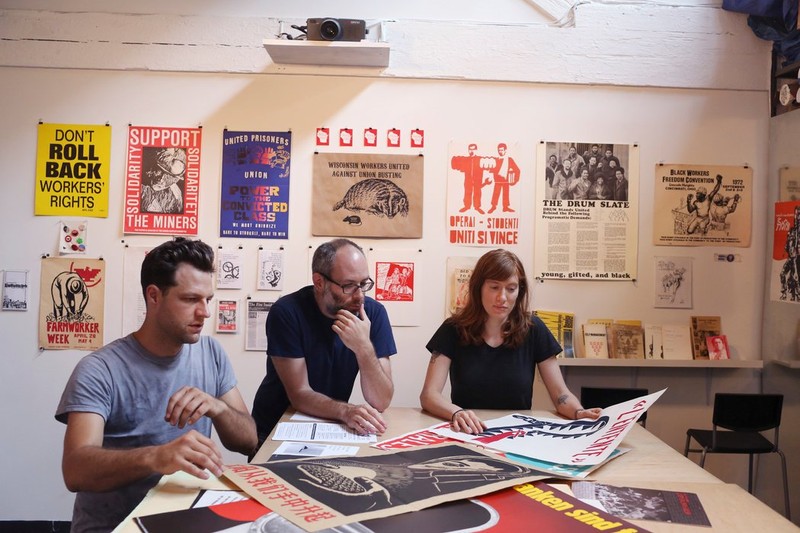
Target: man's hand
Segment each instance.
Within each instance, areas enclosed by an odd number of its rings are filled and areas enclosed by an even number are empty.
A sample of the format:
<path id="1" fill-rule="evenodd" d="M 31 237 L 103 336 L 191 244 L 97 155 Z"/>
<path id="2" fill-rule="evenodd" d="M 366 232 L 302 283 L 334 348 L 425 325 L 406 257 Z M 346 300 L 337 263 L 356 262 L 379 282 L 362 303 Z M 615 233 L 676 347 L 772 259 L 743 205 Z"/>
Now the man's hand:
<path id="1" fill-rule="evenodd" d="M 358 434 L 361 435 L 375 434 L 380 435 L 384 433 L 386 429 L 386 424 L 380 412 L 368 404 L 358 405 L 354 405 L 348 404 L 343 419 L 346 425 Z"/>
<path id="2" fill-rule="evenodd" d="M 348 310 L 340 309 L 336 314 L 332 328 L 342 341 L 349 349 L 358 354 L 366 349 L 371 348 L 370 333 L 371 323 L 365 312 L 363 303 L 358 312 L 358 317 Z"/>
<path id="3" fill-rule="evenodd" d="M 222 475 L 223 459 L 214 442 L 195 430 L 192 430 L 180 437 L 166 444 L 156 447 L 153 459 L 153 470 L 163 474 L 171 474 L 177 471 L 183 471 L 202 479 L 208 479 L 207 469 L 216 476 Z"/>
<path id="4" fill-rule="evenodd" d="M 187 424 L 192 425 L 205 415 L 212 419 L 226 410 L 228 406 L 222 401 L 195 387 L 184 386 L 172 395 L 169 400 L 165 416 L 165 420 L 172 425 L 176 425 L 180 428 L 184 428 Z"/>

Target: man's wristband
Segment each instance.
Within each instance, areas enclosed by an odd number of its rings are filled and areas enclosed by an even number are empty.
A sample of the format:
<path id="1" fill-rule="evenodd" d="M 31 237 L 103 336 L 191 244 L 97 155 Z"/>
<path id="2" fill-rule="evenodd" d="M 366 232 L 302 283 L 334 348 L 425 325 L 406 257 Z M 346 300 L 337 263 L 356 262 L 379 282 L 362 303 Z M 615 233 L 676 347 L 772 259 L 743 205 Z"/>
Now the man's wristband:
<path id="1" fill-rule="evenodd" d="M 451 424 L 454 423 L 456 415 L 461 412 L 465 411 L 465 409 L 457 409 L 451 416 Z"/>

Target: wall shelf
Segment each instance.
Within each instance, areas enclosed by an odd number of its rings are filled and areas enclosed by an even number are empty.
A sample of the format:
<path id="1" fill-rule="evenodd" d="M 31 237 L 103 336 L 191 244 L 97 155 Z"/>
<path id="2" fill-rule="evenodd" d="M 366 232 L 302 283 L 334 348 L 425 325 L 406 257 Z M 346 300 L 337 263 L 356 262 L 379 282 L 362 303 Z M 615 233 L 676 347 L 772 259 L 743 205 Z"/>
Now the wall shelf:
<path id="1" fill-rule="evenodd" d="M 791 369 L 800 369 L 800 360 L 773 360 L 772 362 L 777 365 L 787 367 Z"/>
<path id="2" fill-rule="evenodd" d="M 626 359 L 559 358 L 558 362 L 561 367 L 626 367 L 647 368 L 651 367 L 686 368 L 739 369 L 750 368 L 759 369 L 763 368 L 763 360 L 680 360 Z"/>
<path id="3" fill-rule="evenodd" d="M 387 42 L 362 41 L 358 42 L 334 41 L 318 41 L 275 39 L 264 39 L 263 44 L 273 62 L 283 64 L 295 64 L 327 66 L 385 67 L 389 66 L 390 46 Z"/>

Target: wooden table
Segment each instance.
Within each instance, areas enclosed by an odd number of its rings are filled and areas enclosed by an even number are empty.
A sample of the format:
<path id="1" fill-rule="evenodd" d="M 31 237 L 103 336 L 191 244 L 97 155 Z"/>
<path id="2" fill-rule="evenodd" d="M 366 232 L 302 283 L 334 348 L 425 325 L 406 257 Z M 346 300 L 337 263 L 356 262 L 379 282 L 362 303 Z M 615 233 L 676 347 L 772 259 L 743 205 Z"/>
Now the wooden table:
<path id="1" fill-rule="evenodd" d="M 773 532 L 798 532 L 798 527 L 735 484 L 726 484 L 682 455 L 636 423 L 624 440 L 622 446 L 632 448 L 629 452 L 601 467 L 591 474 L 590 479 L 611 485 L 691 492 L 698 495 L 715 531 L 736 532 L 768 531 Z M 236 488 L 225 479 L 199 480 L 182 472 L 163 478 L 134 511 L 115 531 L 123 533 L 140 531 L 131 517 L 188 508 L 201 489 L 228 489 Z M 430 426 L 441 421 L 424 413 L 418 408 L 390 408 L 385 414 L 389 430 L 378 440 L 384 440 Z M 652 521 L 629 520 L 652 532 L 688 532 L 699 533 L 709 529 Z M 255 456 L 252 462 L 263 463 L 269 458 L 279 443 L 268 439 Z M 497 418 L 509 413 L 501 411 L 477 411 L 482 419 Z M 538 416 L 554 417 L 551 413 L 534 412 Z M 375 451 L 367 445 L 360 445 L 361 449 Z M 281 420 L 288 420 L 289 412 Z"/>

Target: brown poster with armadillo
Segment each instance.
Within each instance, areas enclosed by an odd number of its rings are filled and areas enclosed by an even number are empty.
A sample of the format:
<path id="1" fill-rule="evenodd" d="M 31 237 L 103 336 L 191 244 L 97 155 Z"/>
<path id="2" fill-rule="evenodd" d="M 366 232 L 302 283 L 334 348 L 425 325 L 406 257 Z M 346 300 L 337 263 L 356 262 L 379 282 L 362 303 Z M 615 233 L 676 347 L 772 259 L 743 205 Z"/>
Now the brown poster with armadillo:
<path id="1" fill-rule="evenodd" d="M 370 237 L 399 238 L 422 238 L 423 194 L 423 155 L 327 153 L 318 153 L 314 155 L 313 174 L 312 234 L 319 236 Z"/>
<path id="2" fill-rule="evenodd" d="M 41 265 L 39 340 L 41 349 L 60 349 L 95 350 L 103 345 L 105 267 L 103 259 L 42 258 Z"/>

